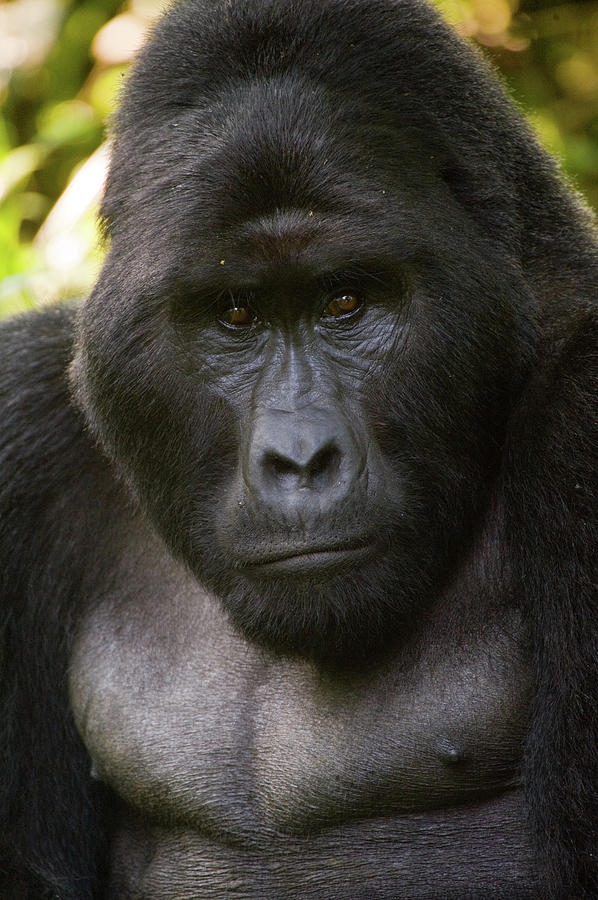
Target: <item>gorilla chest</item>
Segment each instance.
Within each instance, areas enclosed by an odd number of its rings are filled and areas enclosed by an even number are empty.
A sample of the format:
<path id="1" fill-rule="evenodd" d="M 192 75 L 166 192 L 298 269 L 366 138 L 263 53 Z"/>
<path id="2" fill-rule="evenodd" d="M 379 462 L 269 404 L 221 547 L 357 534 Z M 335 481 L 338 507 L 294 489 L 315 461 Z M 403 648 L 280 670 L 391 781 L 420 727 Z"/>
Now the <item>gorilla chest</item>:
<path id="1" fill-rule="evenodd" d="M 449 643 L 442 651 L 414 654 L 410 661 L 388 663 L 361 673 L 325 672 L 311 663 L 271 658 L 233 633 L 215 602 L 195 588 L 176 594 L 159 617 L 141 600 L 131 600 L 127 608 L 105 605 L 88 618 L 80 633 L 71 668 L 71 696 L 76 722 L 99 775 L 128 805 L 152 821 L 180 823 L 194 832 L 240 840 L 258 834 L 291 833 L 299 835 L 352 820 L 434 810 L 490 796 L 515 783 L 528 703 L 528 680 L 516 647 L 501 635 L 495 640 L 485 639 L 458 651 Z"/>

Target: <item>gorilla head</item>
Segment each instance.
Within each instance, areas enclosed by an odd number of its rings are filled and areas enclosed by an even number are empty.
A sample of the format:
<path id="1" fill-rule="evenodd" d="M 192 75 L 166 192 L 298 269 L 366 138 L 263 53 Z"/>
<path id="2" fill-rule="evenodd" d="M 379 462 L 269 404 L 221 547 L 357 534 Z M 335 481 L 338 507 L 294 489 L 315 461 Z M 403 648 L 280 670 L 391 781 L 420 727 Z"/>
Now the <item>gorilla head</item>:
<path id="1" fill-rule="evenodd" d="M 79 400 L 94 431 L 170 547 L 220 600 L 241 632 L 277 650 L 335 659 L 395 640 L 454 567 L 492 496 L 508 412 L 529 367 L 534 317 L 520 247 L 534 257 L 533 236 L 522 211 L 528 202 L 512 187 L 522 176 L 508 167 L 533 163 L 539 179 L 549 176 L 546 162 L 502 99 L 478 62 L 426 7 L 410 0 L 304 0 L 250 0 L 243 4 L 189 1 L 161 22 L 131 77 L 115 129 L 113 161 L 103 211 L 111 246 L 99 283 L 81 315 L 73 374 Z"/>

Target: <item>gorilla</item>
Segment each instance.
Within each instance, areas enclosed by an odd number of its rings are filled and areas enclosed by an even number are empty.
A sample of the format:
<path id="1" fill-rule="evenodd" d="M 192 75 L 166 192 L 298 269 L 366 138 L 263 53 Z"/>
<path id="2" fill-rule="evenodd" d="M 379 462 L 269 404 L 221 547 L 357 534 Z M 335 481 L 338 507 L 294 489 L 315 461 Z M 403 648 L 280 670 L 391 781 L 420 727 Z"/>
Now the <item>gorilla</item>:
<path id="1" fill-rule="evenodd" d="M 7 900 L 193 900 L 228 897 L 345 900 L 560 900 L 598 897 L 598 247 L 591 217 L 538 144 L 484 63 L 420 0 L 182 0 L 167 12 L 138 58 L 113 126 L 112 162 L 101 212 L 110 248 L 97 285 L 86 303 L 55 306 L 3 323 L 0 356 L 0 582 L 2 643 L 0 895 Z"/>

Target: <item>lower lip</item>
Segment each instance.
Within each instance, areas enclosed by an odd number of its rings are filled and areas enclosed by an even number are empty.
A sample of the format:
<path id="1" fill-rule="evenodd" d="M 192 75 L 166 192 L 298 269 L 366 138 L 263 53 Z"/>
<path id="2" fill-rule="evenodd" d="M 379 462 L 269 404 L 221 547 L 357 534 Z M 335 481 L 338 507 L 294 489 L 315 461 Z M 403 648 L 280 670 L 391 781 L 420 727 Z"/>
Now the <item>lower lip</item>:
<path id="1" fill-rule="evenodd" d="M 245 571 L 252 574 L 289 574 L 294 573 L 326 571 L 357 566 L 373 554 L 373 549 L 368 546 L 356 549 L 346 550 L 317 551 L 278 558 L 258 563 L 251 563 L 244 567 Z"/>

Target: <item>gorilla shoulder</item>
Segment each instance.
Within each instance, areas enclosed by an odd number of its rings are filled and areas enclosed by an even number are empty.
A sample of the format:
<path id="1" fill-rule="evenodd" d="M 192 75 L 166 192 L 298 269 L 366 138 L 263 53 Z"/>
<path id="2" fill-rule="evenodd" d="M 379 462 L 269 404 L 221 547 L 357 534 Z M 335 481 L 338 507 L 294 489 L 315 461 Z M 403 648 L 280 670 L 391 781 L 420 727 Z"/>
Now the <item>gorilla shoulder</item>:
<path id="1" fill-rule="evenodd" d="M 47 517 L 50 533 L 62 525 L 61 503 L 66 510 L 77 493 L 84 499 L 86 479 L 106 470 L 86 431 L 83 418 L 71 398 L 68 371 L 73 353 L 73 334 L 77 308 L 72 304 L 51 306 L 0 323 L 0 466 L 2 473 L 0 488 L 0 526 L 6 535 L 23 533 L 25 518 L 30 525 L 29 539 L 33 539 L 40 526 L 40 518 Z M 14 517 L 17 528 L 12 532 L 9 520 Z M 53 501 L 53 510 L 47 507 Z"/>

